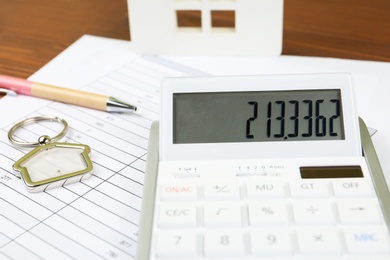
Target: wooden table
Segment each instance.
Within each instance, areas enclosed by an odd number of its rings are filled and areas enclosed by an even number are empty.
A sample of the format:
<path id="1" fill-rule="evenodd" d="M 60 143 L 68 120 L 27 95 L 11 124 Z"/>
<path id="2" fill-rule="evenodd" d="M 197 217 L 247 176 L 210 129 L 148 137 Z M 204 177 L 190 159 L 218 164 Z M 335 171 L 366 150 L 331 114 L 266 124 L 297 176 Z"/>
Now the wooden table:
<path id="1" fill-rule="evenodd" d="M 130 38 L 126 0 L 0 0 L 0 74 L 15 76 L 26 78 L 48 62 L 84 34 L 89 34 L 113 38 L 129 40 Z M 285 0 L 283 54 L 296 55 L 333 57 L 382 61 L 390 61 L 390 0 Z"/>

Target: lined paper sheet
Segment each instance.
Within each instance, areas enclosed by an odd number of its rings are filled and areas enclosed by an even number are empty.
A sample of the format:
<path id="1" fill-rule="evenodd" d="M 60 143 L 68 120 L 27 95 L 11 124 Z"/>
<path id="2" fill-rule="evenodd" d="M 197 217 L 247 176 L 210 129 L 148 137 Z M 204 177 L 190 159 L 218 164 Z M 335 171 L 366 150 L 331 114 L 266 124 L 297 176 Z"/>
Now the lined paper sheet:
<path id="1" fill-rule="evenodd" d="M 159 63 L 158 59 L 138 56 L 82 87 L 83 90 L 108 94 L 127 101 L 138 106 L 137 114 L 117 114 L 97 111 L 50 101 L 43 101 L 31 105 L 39 108 L 30 111 L 28 101 L 34 98 L 18 96 L 13 102 L 22 109 L 29 112 L 2 127 L 0 134 L 1 151 L 0 156 L 0 259 L 80 259 L 126 259 L 133 258 L 135 254 L 138 231 L 149 130 L 151 123 L 159 118 L 159 92 L 161 79 L 167 77 L 187 76 L 191 72 L 188 68 Z M 7 132 L 15 123 L 25 118 L 40 115 L 53 115 L 63 118 L 68 122 L 70 129 L 66 137 L 68 142 L 88 144 L 92 149 L 91 156 L 94 167 L 93 177 L 78 183 L 38 193 L 30 193 L 25 190 L 21 179 L 17 178 L 12 168 L 13 163 L 31 149 L 21 149 L 14 146 L 7 140 Z M 18 139 L 34 141 L 42 134 L 54 136 L 63 126 L 49 126 L 44 123 L 31 125 L 16 133 Z"/>

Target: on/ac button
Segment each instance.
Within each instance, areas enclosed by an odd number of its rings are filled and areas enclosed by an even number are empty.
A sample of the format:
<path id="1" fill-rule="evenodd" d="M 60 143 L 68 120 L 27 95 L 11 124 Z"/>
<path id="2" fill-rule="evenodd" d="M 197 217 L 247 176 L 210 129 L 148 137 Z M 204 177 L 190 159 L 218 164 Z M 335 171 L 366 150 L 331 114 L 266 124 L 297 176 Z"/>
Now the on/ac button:
<path id="1" fill-rule="evenodd" d="M 185 200 L 196 200 L 197 196 L 197 186 L 193 184 L 178 183 L 176 184 L 166 184 L 161 186 L 161 199 L 164 200 L 176 201 Z"/>

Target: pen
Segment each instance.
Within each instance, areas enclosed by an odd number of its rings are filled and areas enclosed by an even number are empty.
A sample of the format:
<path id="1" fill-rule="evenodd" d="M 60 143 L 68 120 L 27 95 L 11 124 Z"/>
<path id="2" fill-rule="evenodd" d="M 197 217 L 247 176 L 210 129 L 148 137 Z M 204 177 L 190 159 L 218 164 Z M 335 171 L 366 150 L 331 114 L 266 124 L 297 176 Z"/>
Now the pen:
<path id="1" fill-rule="evenodd" d="M 61 102 L 85 107 L 100 110 L 111 112 L 121 112 L 136 111 L 137 107 L 126 103 L 110 96 L 71 89 L 54 86 L 38 83 L 27 81 L 27 80 L 4 75 L 0 75 L 0 87 L 14 91 L 19 94 L 32 96 Z"/>

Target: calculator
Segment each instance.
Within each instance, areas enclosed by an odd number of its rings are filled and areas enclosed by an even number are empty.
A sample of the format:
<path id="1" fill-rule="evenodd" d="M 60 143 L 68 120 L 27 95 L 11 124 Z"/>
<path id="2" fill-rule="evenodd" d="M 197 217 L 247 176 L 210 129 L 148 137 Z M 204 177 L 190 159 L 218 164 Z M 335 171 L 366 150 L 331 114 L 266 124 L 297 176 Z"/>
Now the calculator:
<path id="1" fill-rule="evenodd" d="M 348 73 L 330 74 L 270 75 L 169 78 L 162 82 L 161 113 L 160 121 L 152 123 L 148 150 L 137 254 L 137 259 L 371 259 L 390 259 L 390 195 L 368 129 L 356 112 L 352 78 Z"/>

